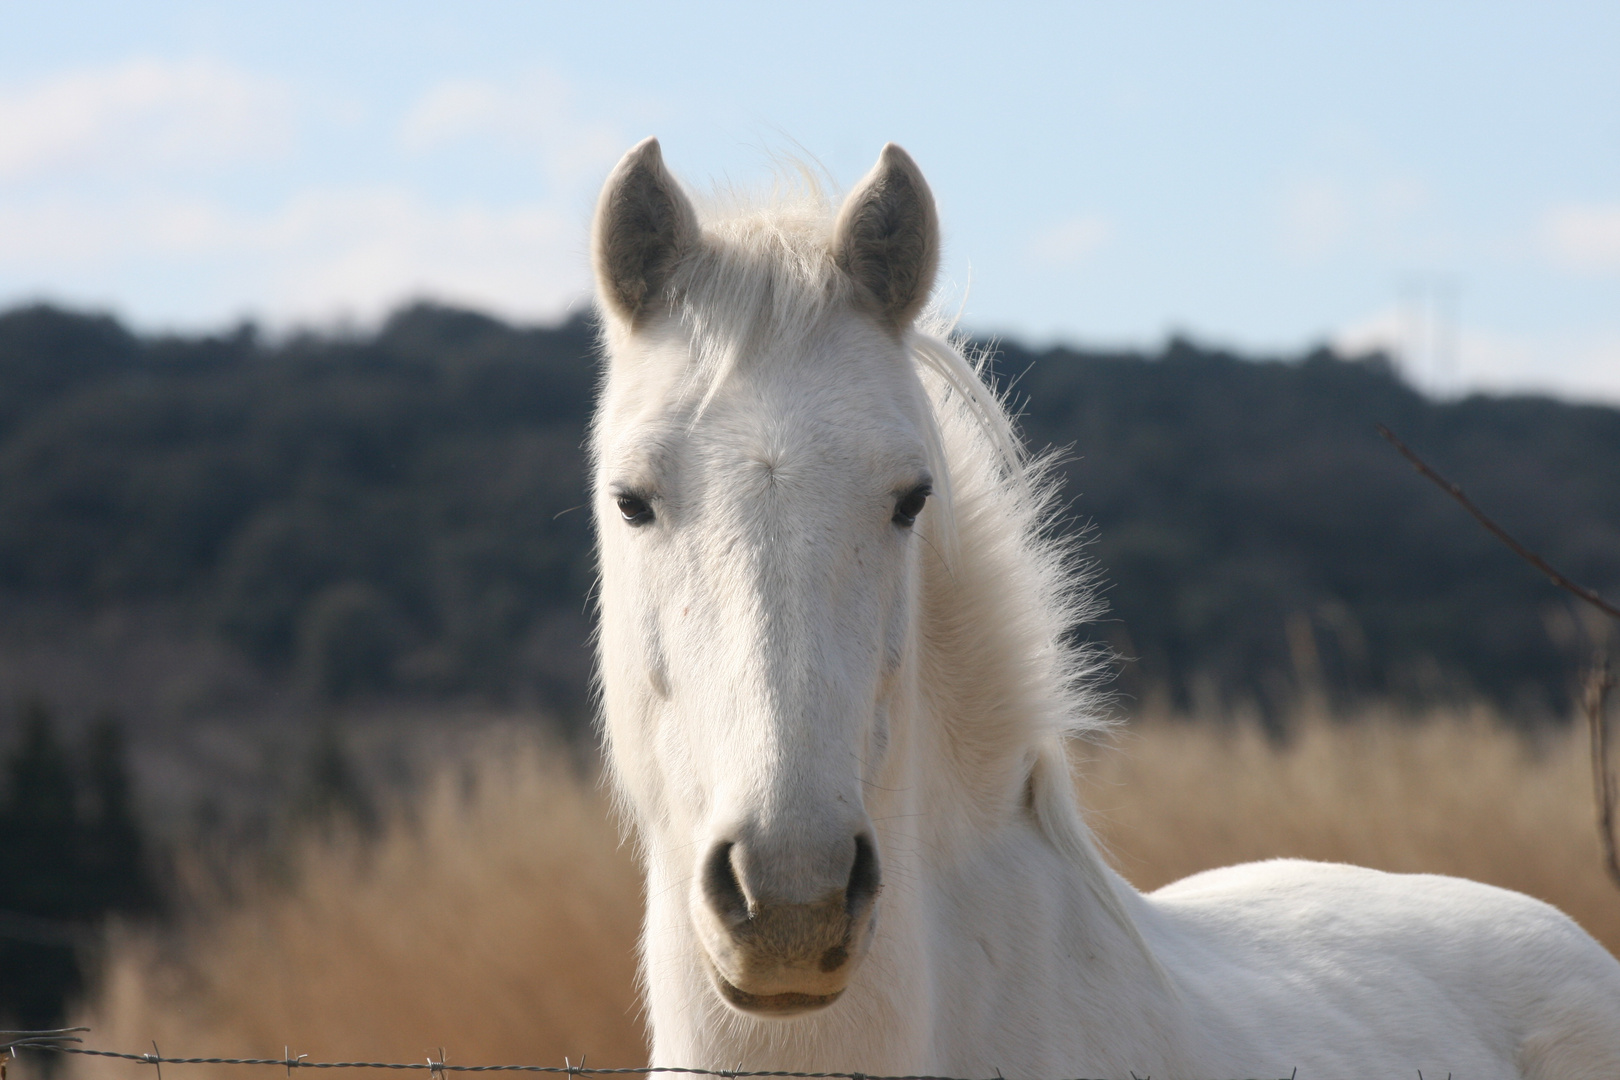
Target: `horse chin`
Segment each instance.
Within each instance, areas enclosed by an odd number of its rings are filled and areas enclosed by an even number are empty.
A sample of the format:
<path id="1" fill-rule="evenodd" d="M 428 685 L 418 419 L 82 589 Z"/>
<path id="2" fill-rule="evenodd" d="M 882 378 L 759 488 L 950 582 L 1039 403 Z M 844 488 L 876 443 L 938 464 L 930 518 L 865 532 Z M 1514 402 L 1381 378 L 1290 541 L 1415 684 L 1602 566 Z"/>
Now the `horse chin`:
<path id="1" fill-rule="evenodd" d="M 810 993 L 789 991 L 768 993 L 754 993 L 740 988 L 727 979 L 710 959 L 707 964 L 711 979 L 720 997 L 733 1009 L 750 1016 L 769 1019 L 784 1019 L 815 1012 L 830 1006 L 842 996 L 844 988 L 824 993 Z"/>

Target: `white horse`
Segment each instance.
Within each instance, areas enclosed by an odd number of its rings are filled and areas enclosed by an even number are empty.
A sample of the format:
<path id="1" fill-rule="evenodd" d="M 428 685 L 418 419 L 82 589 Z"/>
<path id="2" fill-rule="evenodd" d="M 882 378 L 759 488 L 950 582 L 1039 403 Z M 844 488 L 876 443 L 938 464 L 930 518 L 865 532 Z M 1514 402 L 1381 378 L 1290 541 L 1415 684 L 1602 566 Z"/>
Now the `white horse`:
<path id="1" fill-rule="evenodd" d="M 718 199 L 701 217 L 649 138 L 622 159 L 601 194 L 592 240 L 607 368 L 592 437 L 601 577 L 600 671 L 603 719 L 616 788 L 639 841 L 648 881 L 643 967 L 656 1064 L 716 1068 L 1021 1077 L 1313 1077 L 1620 1078 L 1620 963 L 1560 912 L 1524 896 L 1456 879 L 1279 860 L 1206 873 L 1142 896 L 1101 858 L 1076 801 L 1066 740 L 1098 726 L 1091 656 L 1071 645 L 1067 629 L 1091 610 L 1090 591 L 1048 529 L 1053 485 L 1023 454 L 1001 405 L 957 347 L 915 325 L 933 287 L 940 239 L 932 194 L 910 157 L 894 145 L 836 211 L 814 192 L 752 204 Z"/>

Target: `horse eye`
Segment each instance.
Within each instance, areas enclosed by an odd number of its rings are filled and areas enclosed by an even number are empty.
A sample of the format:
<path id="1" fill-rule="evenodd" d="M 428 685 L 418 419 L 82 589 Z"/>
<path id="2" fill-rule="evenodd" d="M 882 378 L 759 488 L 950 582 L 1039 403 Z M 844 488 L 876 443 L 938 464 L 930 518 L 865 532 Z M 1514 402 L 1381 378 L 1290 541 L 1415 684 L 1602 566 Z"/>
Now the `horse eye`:
<path id="1" fill-rule="evenodd" d="M 645 499 L 632 494 L 621 494 L 616 497 L 616 504 L 624 520 L 630 524 L 640 526 L 651 522 L 654 518 L 653 510 Z"/>
<path id="2" fill-rule="evenodd" d="M 905 527 L 914 525 L 917 517 L 921 512 L 931 491 L 928 485 L 921 485 L 909 492 L 900 499 L 896 506 L 892 519 L 895 524 Z"/>

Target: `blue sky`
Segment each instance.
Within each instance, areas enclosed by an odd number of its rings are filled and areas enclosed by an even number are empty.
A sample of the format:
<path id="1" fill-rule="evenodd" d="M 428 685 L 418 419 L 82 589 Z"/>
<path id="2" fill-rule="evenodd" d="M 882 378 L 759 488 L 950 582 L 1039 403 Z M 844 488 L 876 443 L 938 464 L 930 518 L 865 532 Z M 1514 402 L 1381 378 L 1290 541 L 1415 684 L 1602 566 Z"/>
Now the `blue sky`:
<path id="1" fill-rule="evenodd" d="M 939 197 L 947 244 L 945 303 L 964 306 L 966 327 L 1039 341 L 1155 345 L 1171 332 L 1254 351 L 1289 352 L 1317 342 L 1398 347 L 1415 379 L 1439 390 L 1533 388 L 1620 403 L 1620 4 L 1591 3 L 862 4 L 212 3 L 5 2 L 0 40 L 0 304 L 40 297 L 113 310 L 145 328 L 201 329 L 249 315 L 275 325 L 373 320 L 407 296 L 430 295 L 525 319 L 551 319 L 588 298 L 584 234 L 597 185 L 624 148 L 657 133 L 675 170 L 693 184 L 764 182 L 775 151 L 811 153 L 844 186 L 859 178 L 889 139 L 913 152 Z"/>

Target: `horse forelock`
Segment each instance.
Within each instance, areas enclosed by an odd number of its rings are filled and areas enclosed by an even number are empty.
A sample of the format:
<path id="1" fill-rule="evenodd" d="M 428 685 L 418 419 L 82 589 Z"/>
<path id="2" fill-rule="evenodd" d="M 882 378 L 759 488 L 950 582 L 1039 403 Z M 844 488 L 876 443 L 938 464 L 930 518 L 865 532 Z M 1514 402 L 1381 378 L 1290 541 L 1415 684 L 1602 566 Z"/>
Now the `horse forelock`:
<path id="1" fill-rule="evenodd" d="M 691 338 L 695 362 L 689 374 L 706 385 L 705 403 L 742 357 L 761 352 L 767 343 L 789 353 L 824 324 L 824 320 L 850 298 L 851 284 L 834 264 L 830 247 L 833 207 L 821 188 L 807 183 L 796 186 L 779 185 L 764 202 L 751 202 L 737 192 L 717 192 L 703 206 L 703 242 L 686 253 L 670 279 L 670 307 Z"/>

